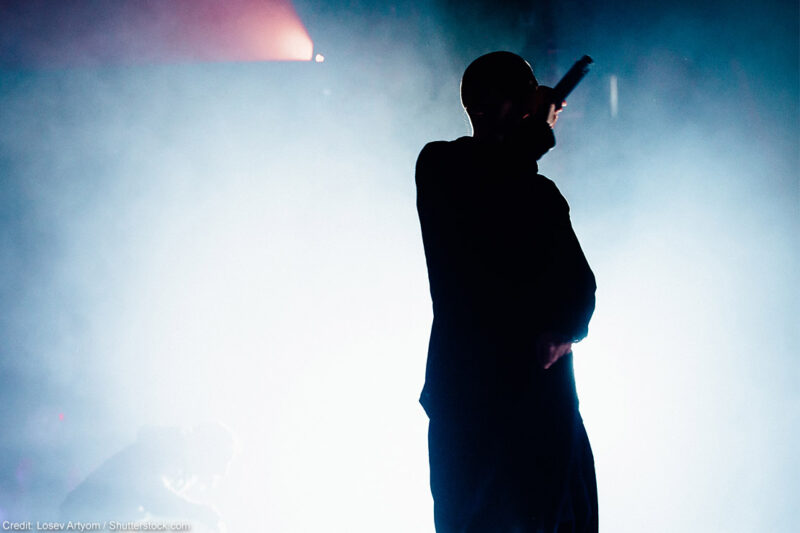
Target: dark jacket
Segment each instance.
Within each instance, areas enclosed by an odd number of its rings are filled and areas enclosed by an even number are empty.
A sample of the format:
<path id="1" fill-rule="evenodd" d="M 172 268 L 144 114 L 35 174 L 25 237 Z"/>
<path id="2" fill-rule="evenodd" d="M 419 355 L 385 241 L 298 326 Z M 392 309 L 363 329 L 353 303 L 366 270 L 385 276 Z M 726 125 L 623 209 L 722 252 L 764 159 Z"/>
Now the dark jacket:
<path id="1" fill-rule="evenodd" d="M 421 151 L 416 166 L 417 203 L 428 270 L 434 315 L 429 348 L 425 385 L 420 400 L 429 415 L 441 411 L 514 402 L 543 379 L 555 379 L 554 371 L 548 378 L 533 359 L 536 336 L 547 332 L 566 342 L 585 338 L 595 302 L 595 280 L 571 226 L 568 205 L 553 182 L 538 173 L 536 160 L 556 142 L 548 125 L 535 130 L 534 143 L 493 143 L 469 137 L 430 143 Z"/>

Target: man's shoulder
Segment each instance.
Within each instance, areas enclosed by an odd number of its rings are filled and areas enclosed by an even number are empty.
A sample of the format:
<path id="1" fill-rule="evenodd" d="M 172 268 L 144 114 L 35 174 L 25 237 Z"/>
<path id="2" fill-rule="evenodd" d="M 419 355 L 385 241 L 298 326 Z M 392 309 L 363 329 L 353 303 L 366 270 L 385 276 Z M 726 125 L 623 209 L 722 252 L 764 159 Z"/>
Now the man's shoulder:
<path id="1" fill-rule="evenodd" d="M 428 148 L 435 149 L 440 149 L 444 147 L 452 147 L 456 148 L 471 144 L 476 142 L 475 138 L 471 136 L 464 136 L 451 140 L 441 140 L 433 141 L 428 143 L 423 147 L 423 151 Z"/>
<path id="2" fill-rule="evenodd" d="M 427 143 L 422 149 L 417 160 L 427 160 L 435 158 L 450 157 L 469 148 L 473 141 L 473 137 L 461 137 L 451 141 L 440 140 Z"/>
<path id="3" fill-rule="evenodd" d="M 450 141 L 435 141 L 427 143 L 422 149 L 417 159 L 416 166 L 416 180 L 418 185 L 422 182 L 428 182 L 433 179 L 437 182 L 448 176 L 455 176 L 463 174 L 463 169 L 471 141 L 471 137 L 463 137 Z"/>
<path id="4" fill-rule="evenodd" d="M 440 140 L 427 143 L 420 152 L 416 165 L 417 183 L 428 182 L 432 179 L 438 181 L 448 176 L 457 176 L 462 179 L 486 171 L 487 162 L 497 165 L 498 155 L 496 151 L 488 150 L 473 137 L 465 136 L 450 141 Z M 533 172 L 514 172 L 509 175 L 511 180 L 504 183 L 515 183 L 519 185 L 521 191 L 560 202 L 564 200 L 555 182 L 537 172 L 535 166 Z M 494 182 L 500 183 L 500 176 L 493 175 Z"/>
<path id="5" fill-rule="evenodd" d="M 429 165 L 432 162 L 441 158 L 443 153 L 446 152 L 449 141 L 434 141 L 426 144 L 419 153 L 417 160 L 417 170 L 419 171 L 420 167 Z"/>

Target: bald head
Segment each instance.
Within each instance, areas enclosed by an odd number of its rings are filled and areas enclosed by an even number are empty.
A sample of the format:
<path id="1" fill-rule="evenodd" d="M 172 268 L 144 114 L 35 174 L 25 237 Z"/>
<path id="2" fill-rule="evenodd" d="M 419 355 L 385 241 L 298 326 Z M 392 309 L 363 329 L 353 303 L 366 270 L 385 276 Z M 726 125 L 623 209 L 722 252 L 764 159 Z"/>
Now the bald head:
<path id="1" fill-rule="evenodd" d="M 503 113 L 504 105 L 521 106 L 538 85 L 530 65 L 519 55 L 504 51 L 498 51 L 481 56 L 472 62 L 465 71 L 461 83 L 461 99 L 463 105 L 474 124 L 476 117 L 495 117 Z"/>

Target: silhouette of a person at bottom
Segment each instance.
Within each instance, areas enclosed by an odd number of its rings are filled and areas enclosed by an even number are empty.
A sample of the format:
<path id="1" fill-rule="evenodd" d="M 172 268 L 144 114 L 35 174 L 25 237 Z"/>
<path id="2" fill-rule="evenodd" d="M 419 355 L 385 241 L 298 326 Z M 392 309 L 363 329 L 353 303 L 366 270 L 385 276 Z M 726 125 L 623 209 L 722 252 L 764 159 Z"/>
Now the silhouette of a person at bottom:
<path id="1" fill-rule="evenodd" d="M 189 521 L 193 530 L 204 531 L 225 532 L 226 528 L 219 514 L 212 505 L 192 500 L 204 495 L 226 472 L 235 450 L 235 443 L 232 434 L 220 424 L 210 423 L 197 426 L 188 432 L 176 427 L 145 426 L 140 428 L 136 442 L 120 451 L 105 461 L 67 495 L 60 508 L 61 520 L 75 522 L 112 521 L 123 523 L 154 521 Z"/>
<path id="2" fill-rule="evenodd" d="M 560 112 L 552 101 L 552 90 L 538 85 L 529 63 L 511 52 L 495 52 L 477 58 L 463 74 L 460 97 L 473 126 L 473 136 L 427 144 L 419 155 L 416 168 L 417 201 L 434 312 L 424 386 L 420 401 L 429 417 L 429 461 L 437 533 L 512 532 L 596 532 L 598 527 L 596 485 L 593 456 L 579 412 L 572 365 L 572 344 L 586 337 L 595 302 L 595 279 L 571 226 L 568 204 L 552 181 L 538 174 L 537 160 L 555 145 L 553 129 Z"/>

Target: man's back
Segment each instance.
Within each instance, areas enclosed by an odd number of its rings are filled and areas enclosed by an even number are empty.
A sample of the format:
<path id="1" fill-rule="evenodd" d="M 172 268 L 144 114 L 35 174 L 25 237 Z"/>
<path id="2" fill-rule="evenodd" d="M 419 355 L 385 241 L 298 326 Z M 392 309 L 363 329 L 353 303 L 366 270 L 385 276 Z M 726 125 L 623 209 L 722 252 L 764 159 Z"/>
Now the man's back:
<path id="1" fill-rule="evenodd" d="M 552 103 L 537 104 L 534 97 L 541 94 L 529 65 L 513 53 L 499 52 L 480 57 L 467 69 L 462 80 L 462 100 L 473 124 L 474 136 L 427 144 L 420 154 L 416 168 L 417 201 L 434 311 L 425 382 L 420 400 L 429 417 L 429 452 L 436 532 L 518 532 L 597 532 L 597 501 L 593 459 L 579 411 L 572 366 L 571 344 L 585 337 L 594 306 L 595 280 L 569 222 L 569 207 L 552 181 L 538 174 L 537 160 L 555 144 L 552 128 L 558 116 Z"/>
<path id="2" fill-rule="evenodd" d="M 568 206 L 553 182 L 537 173 L 536 161 L 497 143 L 486 143 L 464 136 L 456 141 L 431 143 L 422 150 L 417 165 L 417 201 L 428 268 L 434 316 L 423 406 L 434 409 L 437 403 L 497 402 L 517 393 L 525 380 L 536 379 L 541 373 L 534 356 L 536 338 L 545 333 L 576 340 L 584 337 L 594 306 L 594 278 L 570 226 Z"/>

